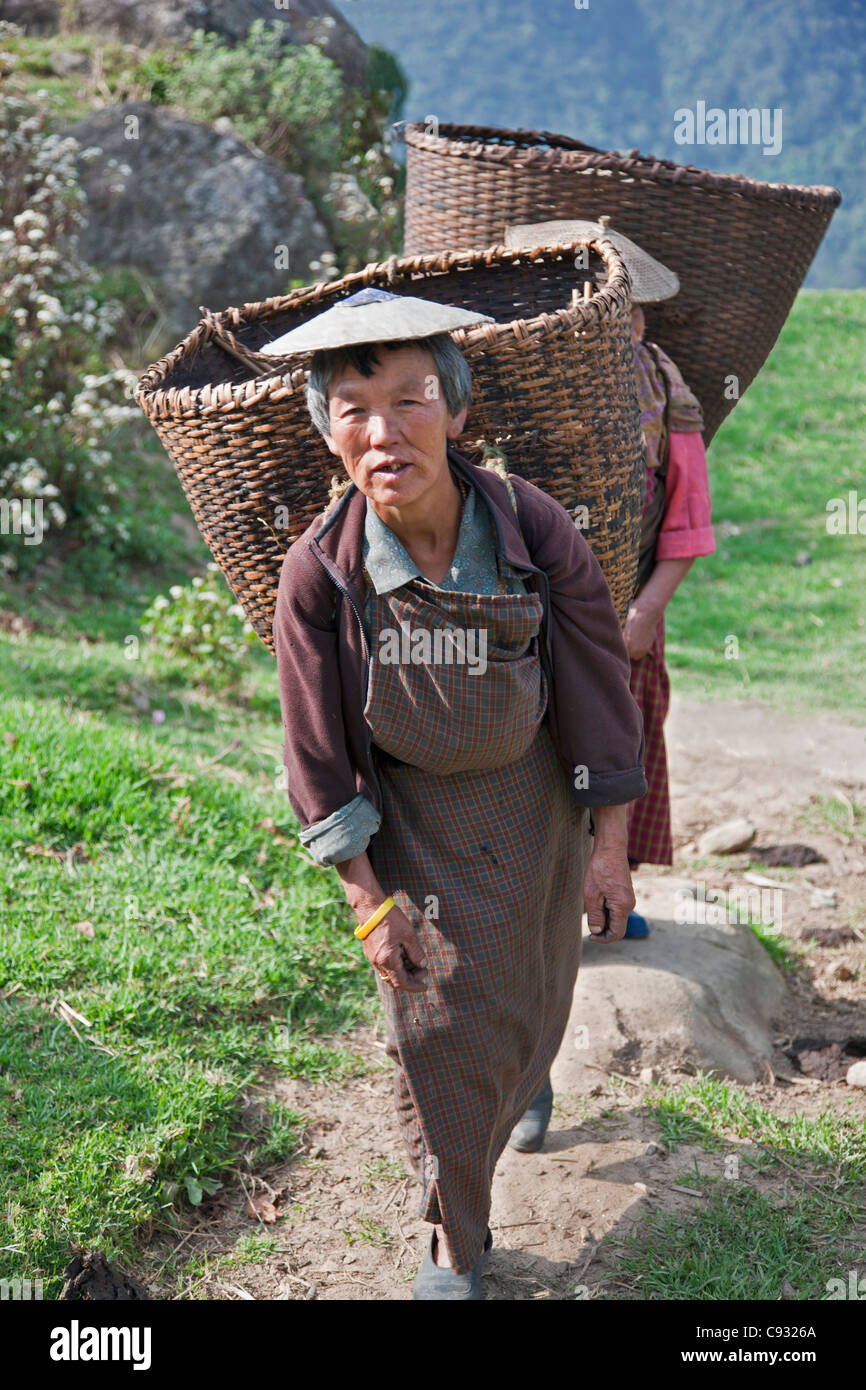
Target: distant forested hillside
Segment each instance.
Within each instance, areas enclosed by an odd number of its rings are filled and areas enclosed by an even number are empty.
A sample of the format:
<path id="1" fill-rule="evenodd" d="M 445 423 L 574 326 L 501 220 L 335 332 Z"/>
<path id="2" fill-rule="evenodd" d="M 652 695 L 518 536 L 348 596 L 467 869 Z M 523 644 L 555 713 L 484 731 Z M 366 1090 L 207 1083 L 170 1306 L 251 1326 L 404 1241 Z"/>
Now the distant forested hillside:
<path id="1" fill-rule="evenodd" d="M 338 8 L 368 42 L 378 42 L 395 53 L 411 82 L 405 117 L 560 131 L 605 148 L 631 149 L 772 181 L 835 184 L 844 194 L 808 283 L 814 287 L 866 287 L 866 0 L 665 0 L 589 0 L 588 9 L 576 9 L 575 0 L 435 0 L 337 0 Z M 778 155 L 763 155 L 760 146 L 681 146 L 674 141 L 675 111 L 702 101 L 710 107 L 782 108 L 782 148 Z"/>

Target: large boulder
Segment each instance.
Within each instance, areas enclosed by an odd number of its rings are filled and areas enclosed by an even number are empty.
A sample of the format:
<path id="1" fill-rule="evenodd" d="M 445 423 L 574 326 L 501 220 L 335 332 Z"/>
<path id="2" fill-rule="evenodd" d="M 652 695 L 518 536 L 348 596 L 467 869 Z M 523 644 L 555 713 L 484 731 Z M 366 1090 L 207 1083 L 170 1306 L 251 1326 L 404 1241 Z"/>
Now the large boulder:
<path id="1" fill-rule="evenodd" d="M 129 266 L 153 281 L 165 322 L 164 341 L 184 336 L 198 321 L 200 305 L 215 310 L 285 292 L 290 277 L 313 281 L 320 277 L 310 265 L 331 249 L 328 237 L 305 193 L 302 179 L 234 137 L 145 102 L 134 102 L 98 110 L 62 132 L 77 139 L 83 149 L 98 147 L 100 156 L 80 161 L 80 179 L 87 197 L 88 216 L 79 241 L 82 257 L 98 267 Z M 281 246 L 288 247 L 288 268 L 277 266 Z"/>
<path id="2" fill-rule="evenodd" d="M 60 0 L 0 0 L 0 19 L 15 23 L 30 33 L 48 35 L 62 28 L 65 32 L 81 31 L 151 49 L 166 43 L 184 44 L 197 27 L 221 35 L 232 44 L 245 36 L 254 20 L 277 21 L 285 25 L 287 41 L 298 44 L 315 43 L 340 67 L 348 84 L 359 88 L 365 84 L 367 51 L 362 39 L 328 0 L 284 0 L 279 8 L 272 0 L 149 0 L 145 5 L 139 0 L 77 0 L 71 7 Z"/>
<path id="3" fill-rule="evenodd" d="M 735 921 L 683 921 L 684 912 L 669 913 L 677 892 L 672 880 L 659 879 L 650 892 L 642 888 L 641 907 L 654 922 L 651 936 L 601 945 L 584 936 L 582 959 L 569 1025 L 554 1071 L 554 1088 L 580 1093 L 590 1090 L 603 1078 L 599 1073 L 617 1071 L 636 1077 L 646 1067 L 669 1070 L 697 1068 L 746 1083 L 765 1079 L 777 1060 L 773 1041 L 776 1017 L 787 999 L 786 979 L 748 925 Z"/>

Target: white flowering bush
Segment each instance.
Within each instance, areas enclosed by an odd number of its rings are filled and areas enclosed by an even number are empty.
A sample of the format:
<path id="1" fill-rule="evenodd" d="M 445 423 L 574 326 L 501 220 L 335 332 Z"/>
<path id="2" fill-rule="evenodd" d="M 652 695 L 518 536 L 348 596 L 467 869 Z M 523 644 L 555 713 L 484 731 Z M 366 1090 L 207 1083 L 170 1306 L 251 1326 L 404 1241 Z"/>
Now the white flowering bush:
<path id="1" fill-rule="evenodd" d="M 144 652 L 145 658 L 158 668 L 170 663 L 181 667 L 187 676 L 204 684 L 219 687 L 232 683 L 240 676 L 248 653 L 258 640 L 242 609 L 220 577 L 219 566 L 210 561 L 205 576 L 196 576 L 186 585 L 173 585 L 167 595 L 158 595 L 143 614 L 141 627 L 148 640 Z"/>
<path id="2" fill-rule="evenodd" d="M 130 396 L 136 374 L 120 367 L 106 371 L 100 354 L 124 311 L 118 301 L 101 302 L 95 290 L 99 276 L 77 254 L 77 234 L 84 217 L 84 197 L 77 178 L 78 143 L 47 130 L 48 91 L 39 110 L 8 90 L 0 94 L 0 186 L 3 190 L 4 225 L 0 230 L 0 498 L 25 502 L 40 499 L 43 531 L 59 531 L 74 519 L 78 542 L 103 539 L 129 540 L 129 527 L 115 501 L 119 488 L 111 475 L 112 455 L 105 442 L 115 427 L 139 416 Z M 16 570 L 27 555 L 35 564 L 38 546 L 24 544 L 20 535 L 0 533 L 0 562 L 5 570 Z"/>

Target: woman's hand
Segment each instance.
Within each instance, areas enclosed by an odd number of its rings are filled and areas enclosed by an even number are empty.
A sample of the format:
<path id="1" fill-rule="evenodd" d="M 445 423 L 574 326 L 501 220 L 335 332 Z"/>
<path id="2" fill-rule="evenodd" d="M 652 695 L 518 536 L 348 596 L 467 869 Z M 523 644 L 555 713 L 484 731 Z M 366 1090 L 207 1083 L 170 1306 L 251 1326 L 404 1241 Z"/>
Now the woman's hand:
<path id="1" fill-rule="evenodd" d="M 623 635 L 630 660 L 637 660 L 650 650 L 654 642 L 659 621 L 663 618 L 668 603 L 694 562 L 694 557 L 665 559 L 657 562 L 649 578 L 639 591 L 629 609 Z"/>
<path id="2" fill-rule="evenodd" d="M 654 609 L 641 607 L 633 603 L 628 612 L 623 635 L 630 660 L 637 660 L 644 656 L 652 647 L 655 639 L 660 614 Z"/>
<path id="3" fill-rule="evenodd" d="M 394 906 L 383 920 L 361 943 L 367 959 L 383 980 L 396 989 L 404 989 L 410 992 L 425 992 L 428 986 L 428 974 L 420 939 L 415 929 L 400 908 Z"/>
<path id="4" fill-rule="evenodd" d="M 627 855 L 626 806 L 593 807 L 593 818 L 595 827 L 594 846 L 587 868 L 584 881 L 584 905 L 591 934 L 595 940 L 605 943 L 620 939 L 625 935 L 628 916 L 636 904 Z"/>
<path id="5" fill-rule="evenodd" d="M 400 908 L 395 905 L 378 925 L 360 943 L 369 962 L 382 978 L 394 988 L 423 993 L 427 988 L 427 970 L 420 939 L 415 929 Z M 363 853 L 335 865 L 359 925 L 372 916 L 388 895 L 379 884 L 367 854 Z"/>

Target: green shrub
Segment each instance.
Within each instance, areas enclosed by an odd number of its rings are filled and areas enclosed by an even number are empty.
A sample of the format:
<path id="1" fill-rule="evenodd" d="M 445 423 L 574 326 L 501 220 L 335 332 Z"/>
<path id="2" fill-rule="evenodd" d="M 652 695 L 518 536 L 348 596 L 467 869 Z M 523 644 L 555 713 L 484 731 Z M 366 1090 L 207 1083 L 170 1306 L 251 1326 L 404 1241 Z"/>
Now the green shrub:
<path id="1" fill-rule="evenodd" d="M 297 172 L 308 176 L 336 164 L 339 152 L 339 125 L 333 114 L 341 107 L 344 95 L 342 78 L 336 64 L 314 45 L 287 45 L 284 24 L 255 20 L 242 42 L 230 47 L 217 35 L 196 29 L 184 50 L 165 50 L 145 58 L 138 72 L 150 83 L 151 100 L 179 105 L 193 118 L 210 123 L 221 117 L 229 117 L 238 136 Z"/>
<path id="2" fill-rule="evenodd" d="M 145 661 L 159 669 L 171 663 L 191 679 L 216 689 L 232 684 L 242 675 L 246 655 L 257 643 L 256 635 L 227 586 L 219 581 L 219 566 L 212 562 L 207 565 L 207 577 L 196 576 L 185 586 L 173 585 L 168 596 L 159 595 L 143 614 L 141 628 L 149 640 L 143 652 Z"/>

